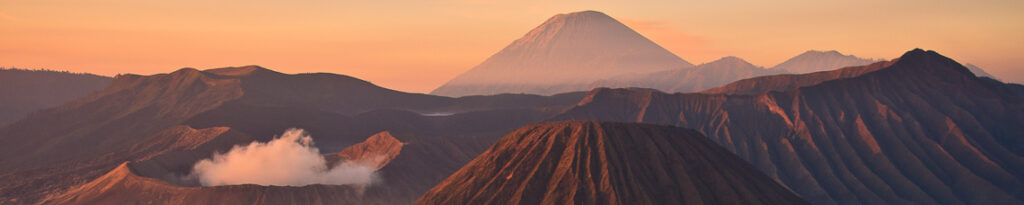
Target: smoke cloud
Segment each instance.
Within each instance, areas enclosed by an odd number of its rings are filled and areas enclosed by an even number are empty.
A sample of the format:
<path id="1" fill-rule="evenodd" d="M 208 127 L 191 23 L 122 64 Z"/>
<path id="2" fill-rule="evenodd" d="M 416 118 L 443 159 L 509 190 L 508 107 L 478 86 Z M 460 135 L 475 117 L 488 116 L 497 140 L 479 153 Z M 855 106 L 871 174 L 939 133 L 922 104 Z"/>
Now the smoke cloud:
<path id="1" fill-rule="evenodd" d="M 281 136 L 265 143 L 253 142 L 245 146 L 236 146 L 226 153 L 215 153 L 211 158 L 201 160 L 194 165 L 192 174 L 204 186 L 248 184 L 288 186 L 301 186 L 313 184 L 323 184 L 342 185 L 346 184 L 367 185 L 373 182 L 376 177 L 374 168 L 356 163 L 340 163 L 334 167 L 328 168 L 326 160 L 313 145 L 313 139 L 301 129 L 292 129 L 285 131 Z"/>

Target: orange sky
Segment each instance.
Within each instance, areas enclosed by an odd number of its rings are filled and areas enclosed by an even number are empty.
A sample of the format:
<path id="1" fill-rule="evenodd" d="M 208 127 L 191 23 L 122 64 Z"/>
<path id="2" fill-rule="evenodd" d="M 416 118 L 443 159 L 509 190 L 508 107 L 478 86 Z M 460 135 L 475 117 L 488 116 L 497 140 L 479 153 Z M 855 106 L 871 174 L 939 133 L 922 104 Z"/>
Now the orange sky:
<path id="1" fill-rule="evenodd" d="M 530 0 L 501 2 L 477 0 L 406 1 L 326 0 L 224 0 L 212 1 L 90 0 L 68 1 L 44 0 L 0 0 L 0 67 L 43 68 L 110 75 L 121 73 L 153 74 L 170 72 L 182 67 L 208 68 L 256 64 L 286 73 L 327 72 L 351 75 L 393 89 L 412 92 L 428 92 L 456 75 L 469 69 L 555 14 L 586 10 L 602 11 L 616 18 L 690 62 L 698 64 L 729 55 L 737 56 L 768 68 L 806 50 L 837 50 L 862 57 L 891 59 L 912 48 L 932 49 L 962 62 L 976 64 L 1004 81 L 1024 83 L 1024 3 L 1019 0 L 993 0 L 823 1 L 801 0 L 771 1 L 700 0 L 690 1 L 562 1 L 556 3 Z"/>

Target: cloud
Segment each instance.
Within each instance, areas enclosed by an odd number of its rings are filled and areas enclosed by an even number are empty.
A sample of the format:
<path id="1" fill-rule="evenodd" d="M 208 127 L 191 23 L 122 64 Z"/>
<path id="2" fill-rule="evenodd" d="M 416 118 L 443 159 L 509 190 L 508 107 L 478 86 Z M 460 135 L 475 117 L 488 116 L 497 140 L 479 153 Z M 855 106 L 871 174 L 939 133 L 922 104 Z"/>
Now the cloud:
<path id="1" fill-rule="evenodd" d="M 289 129 L 279 137 L 265 143 L 255 141 L 245 146 L 236 146 L 226 153 L 215 153 L 211 158 L 201 160 L 193 166 L 192 176 L 197 178 L 203 186 L 210 186 L 244 184 L 272 185 L 281 186 L 301 186 L 313 184 L 351 185 L 369 185 L 377 179 L 374 168 L 356 163 L 341 163 L 334 167 L 328 168 L 326 160 L 313 145 L 313 139 L 301 129 Z"/>

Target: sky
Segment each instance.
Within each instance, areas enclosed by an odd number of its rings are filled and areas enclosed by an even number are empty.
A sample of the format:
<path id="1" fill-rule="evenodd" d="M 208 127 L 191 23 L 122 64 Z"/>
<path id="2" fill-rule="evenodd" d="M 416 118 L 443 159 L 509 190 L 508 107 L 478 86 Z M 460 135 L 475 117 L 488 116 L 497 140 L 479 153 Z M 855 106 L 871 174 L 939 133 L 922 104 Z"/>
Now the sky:
<path id="1" fill-rule="evenodd" d="M 912 0 L 882 1 L 778 0 L 600 1 L 487 1 L 483 0 L 387 1 L 351 0 L 184 0 L 168 1 L 144 0 L 0 0 L 0 67 L 37 68 L 92 73 L 111 76 L 123 73 L 146 74 L 167 73 L 185 67 L 204 69 L 233 66 L 258 65 L 284 73 L 328 72 L 353 76 L 396 90 L 425 93 L 478 64 L 553 15 L 586 10 L 601 11 L 617 19 L 691 63 L 698 64 L 715 60 L 724 56 L 737 56 L 757 65 L 770 67 L 807 50 L 835 50 L 860 57 L 892 59 L 913 48 L 935 50 L 962 63 L 975 64 L 1003 81 L 1024 83 L 1024 0 Z"/>

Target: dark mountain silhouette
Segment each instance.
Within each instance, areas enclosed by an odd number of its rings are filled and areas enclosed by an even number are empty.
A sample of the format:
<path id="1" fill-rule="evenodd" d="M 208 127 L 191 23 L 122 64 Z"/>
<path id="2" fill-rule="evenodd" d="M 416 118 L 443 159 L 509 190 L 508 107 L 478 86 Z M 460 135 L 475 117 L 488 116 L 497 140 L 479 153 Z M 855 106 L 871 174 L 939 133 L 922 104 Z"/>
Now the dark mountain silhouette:
<path id="1" fill-rule="evenodd" d="M 632 73 L 643 73 L 688 67 L 692 65 L 639 34 L 625 25 L 601 12 L 593 11 L 584 11 L 556 15 L 470 70 L 458 76 L 431 92 L 431 94 L 449 96 L 489 95 L 504 93 L 523 93 L 548 95 L 558 93 L 589 90 L 594 87 L 585 87 L 595 81 Z"/>
<path id="2" fill-rule="evenodd" d="M 583 89 L 600 87 L 619 88 L 628 88 L 632 87 L 643 88 L 650 88 L 670 93 L 677 92 L 695 92 L 724 85 L 738 80 L 767 75 L 779 74 L 783 73 L 776 70 L 769 70 L 751 64 L 742 59 L 730 56 L 711 62 L 703 64 L 690 68 L 673 69 L 646 74 L 635 74 L 622 76 L 605 80 L 598 81 L 586 88 L 580 87 Z"/>
<path id="3" fill-rule="evenodd" d="M 773 67 L 770 69 L 798 74 L 809 73 L 823 71 L 828 71 L 846 67 L 865 65 L 883 60 L 865 59 L 850 55 L 845 55 L 836 51 L 821 51 L 811 50 L 803 53 Z"/>
<path id="4" fill-rule="evenodd" d="M 722 148 L 695 131 L 682 128 L 642 124 L 615 123 L 588 121 L 572 121 L 537 124 L 524 127 L 505 136 L 489 149 L 420 198 L 416 204 L 805 204 L 803 200 L 730 152 Z"/>
<path id="5" fill-rule="evenodd" d="M 1024 96 L 1024 85 L 1016 84 L 1006 84 L 1012 88 L 1010 89 L 1016 90 L 1016 92 L 1020 95 Z"/>
<path id="6" fill-rule="evenodd" d="M 779 92 L 770 92 L 752 95 L 702 94 L 666 94 L 648 90 L 596 89 L 576 107 L 555 120 L 581 119 L 656 123 L 697 129 L 779 181 L 812 203 L 825 204 L 1021 204 L 1024 196 L 1024 96 L 1016 94 L 1017 86 L 975 76 L 962 65 L 937 53 L 918 49 L 908 52 L 890 65 L 855 77 L 835 79 Z"/>
<path id="7" fill-rule="evenodd" d="M 126 161 L 137 161 L 173 150 L 175 146 L 154 146 L 144 149 L 137 147 L 153 141 L 173 142 L 187 136 L 171 134 L 176 129 L 204 129 L 223 127 L 246 137 L 225 138 L 225 145 L 248 143 L 253 140 L 266 141 L 288 128 L 296 127 L 307 129 L 317 141 L 317 147 L 324 152 L 337 152 L 377 132 L 389 130 L 399 133 L 412 133 L 425 138 L 448 137 L 496 137 L 519 126 L 543 120 L 578 102 L 584 93 L 574 93 L 551 96 L 517 95 L 482 96 L 454 98 L 405 93 L 378 87 L 368 82 L 345 76 L 324 73 L 288 75 L 255 66 L 207 70 L 183 69 L 172 73 L 149 76 L 119 75 L 103 90 L 54 108 L 41 111 L 0 129 L 0 180 L 8 182 L 0 186 L 1 200 L 35 201 L 46 195 L 96 178 Z M 195 155 L 209 156 L 214 149 L 197 151 Z M 423 114 L 442 113 L 436 117 Z"/>
<path id="8" fill-rule="evenodd" d="M 63 72 L 44 70 L 0 69 L 0 126 L 8 124 L 27 116 L 31 112 L 55 106 L 86 95 L 92 92 L 100 90 L 110 82 L 112 78 L 88 74 Z"/>

